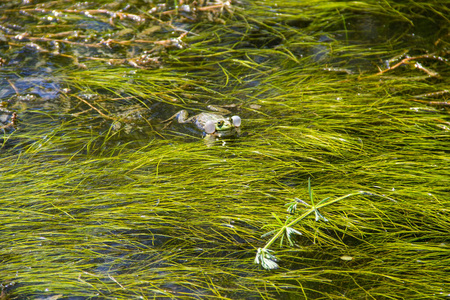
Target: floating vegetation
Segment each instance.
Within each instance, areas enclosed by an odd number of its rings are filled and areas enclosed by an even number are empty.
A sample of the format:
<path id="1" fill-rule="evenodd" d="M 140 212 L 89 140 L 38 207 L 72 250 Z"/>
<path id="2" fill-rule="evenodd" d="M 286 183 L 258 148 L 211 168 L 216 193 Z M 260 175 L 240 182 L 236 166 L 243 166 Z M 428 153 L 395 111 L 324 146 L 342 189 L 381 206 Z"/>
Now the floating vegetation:
<path id="1" fill-rule="evenodd" d="M 308 191 L 311 204 L 297 198 L 293 199 L 296 201 L 287 204 L 288 208 L 287 210 L 291 215 L 283 223 L 276 214 L 272 214 L 281 226 L 280 230 L 273 230 L 263 235 L 263 236 L 274 235 L 263 248 L 258 248 L 255 263 L 260 265 L 266 269 L 278 269 L 277 259 L 269 248 L 276 240 L 280 239 L 280 248 L 283 244 L 283 240 L 287 240 L 290 246 L 294 246 L 294 235 L 302 235 L 302 233 L 294 228 L 295 225 L 313 213 L 314 213 L 316 222 L 321 220 L 328 223 L 328 219 L 319 212 L 319 209 L 353 196 L 360 195 L 378 196 L 378 195 L 368 192 L 361 191 L 353 193 L 331 200 L 330 197 L 326 198 L 315 204 L 310 179 L 308 179 Z M 311 208 L 297 217 L 292 216 L 296 211 L 299 203 Z M 347 258 L 349 256 L 342 256 Z"/>
<path id="2" fill-rule="evenodd" d="M 0 118 L 0 202 L 1 208 L 0 269 L 1 299 L 379 299 L 447 299 L 450 294 L 449 268 L 450 262 L 450 188 L 449 41 L 449 7 L 441 1 L 332 2 L 328 1 L 137 1 L 84 2 L 62 1 L 8 1 L 0 4 Z M 228 108 L 243 119 L 240 136 L 206 147 L 201 135 L 178 123 L 162 123 L 182 109 L 196 115 L 207 110 L 209 104 Z"/>

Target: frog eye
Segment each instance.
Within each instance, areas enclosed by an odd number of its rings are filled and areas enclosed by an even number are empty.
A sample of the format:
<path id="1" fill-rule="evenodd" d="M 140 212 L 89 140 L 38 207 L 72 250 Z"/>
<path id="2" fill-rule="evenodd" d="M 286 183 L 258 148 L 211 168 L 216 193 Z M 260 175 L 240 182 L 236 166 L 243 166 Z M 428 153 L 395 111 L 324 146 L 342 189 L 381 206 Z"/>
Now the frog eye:
<path id="1" fill-rule="evenodd" d="M 220 128 L 224 125 L 224 121 L 221 120 L 217 122 L 217 126 Z"/>
<path id="2" fill-rule="evenodd" d="M 205 124 L 205 125 L 204 129 L 206 133 L 210 134 L 215 132 L 216 128 L 215 127 L 215 123 L 212 121 L 207 121 Z"/>
<path id="3" fill-rule="evenodd" d="M 238 116 L 232 116 L 231 119 L 232 119 L 232 123 L 234 126 L 239 127 L 241 124 L 241 118 Z"/>

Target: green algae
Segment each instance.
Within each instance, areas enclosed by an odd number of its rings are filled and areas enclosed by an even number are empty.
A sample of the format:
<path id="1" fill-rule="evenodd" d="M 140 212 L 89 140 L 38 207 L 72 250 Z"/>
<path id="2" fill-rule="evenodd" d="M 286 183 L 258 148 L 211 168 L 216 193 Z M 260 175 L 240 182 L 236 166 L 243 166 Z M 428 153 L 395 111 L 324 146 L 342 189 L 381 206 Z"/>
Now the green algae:
<path id="1" fill-rule="evenodd" d="M 16 131 L 3 134 L 0 159 L 1 219 L 0 281 L 11 299 L 114 299 L 245 299 L 416 299 L 447 298 L 449 294 L 449 188 L 450 184 L 448 90 L 448 8 L 439 2 L 357 2 L 291 1 L 234 3 L 221 11 L 206 2 L 203 15 L 175 12 L 172 1 L 168 1 L 161 14 L 150 14 L 151 4 L 134 3 L 126 14 L 110 23 L 111 14 L 93 14 L 100 6 L 80 7 L 94 17 L 69 11 L 75 3 L 60 5 L 48 1 L 46 12 L 31 6 L 22 8 L 27 19 L 19 25 L 29 33 L 27 41 L 14 39 L 22 28 L 9 26 L 3 57 L 8 63 L 3 66 L 2 99 L 20 116 Z M 316 222 L 313 217 L 304 219 L 292 228 L 301 233 L 286 244 L 273 246 L 280 268 L 268 272 L 253 263 L 256 251 L 269 241 L 262 234 L 280 227 L 273 214 L 284 222 L 289 216 L 285 204 L 296 198 L 309 199 L 306 187 L 309 177 L 316 196 L 333 199 L 359 191 L 367 191 L 320 209 L 327 222 Z M 197 111 L 205 110 L 208 104 L 231 105 L 243 119 L 244 136 L 206 147 L 200 134 L 173 124 L 167 127 L 160 122 L 182 108 Z M 51 9 L 60 12 L 64 27 L 53 26 L 54 34 L 65 31 L 73 43 L 63 42 L 58 54 L 49 54 L 56 35 L 43 40 L 40 32 Z M 162 44 L 137 42 L 128 29 L 155 42 L 179 38 L 183 30 L 189 31 L 182 47 L 166 47 Z M 93 47 L 109 36 L 118 42 L 114 51 L 104 45 L 100 54 Z M 30 72 L 47 72 L 53 77 L 32 81 L 18 66 Z M 105 1 L 102 10 L 118 11 L 126 6 L 122 3 L 117 7 Z M 5 16 L 19 11 L 19 7 L 2 7 Z M 86 26 L 80 37 L 71 36 L 79 24 Z M 158 59 L 156 64 L 133 63 L 137 59 Z M 21 59 L 24 50 L 37 61 Z M 34 94 L 32 102 L 18 97 Z M 153 20 L 130 19 L 131 14 Z M 83 42 L 88 46 L 80 57 Z"/>

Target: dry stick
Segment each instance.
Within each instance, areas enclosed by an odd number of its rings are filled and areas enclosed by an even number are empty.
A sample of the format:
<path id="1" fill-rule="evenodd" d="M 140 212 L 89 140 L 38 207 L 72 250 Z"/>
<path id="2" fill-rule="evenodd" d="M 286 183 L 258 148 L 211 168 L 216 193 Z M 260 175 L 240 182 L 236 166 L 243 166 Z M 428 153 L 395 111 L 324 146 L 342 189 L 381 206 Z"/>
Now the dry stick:
<path id="1" fill-rule="evenodd" d="M 416 102 L 429 105 L 432 106 L 442 106 L 446 107 L 446 106 L 450 107 L 450 102 L 429 101 L 414 99 L 407 99 L 410 101 Z"/>
<path id="2" fill-rule="evenodd" d="M 80 115 L 88 112 L 92 110 L 92 108 L 90 108 L 76 113 L 72 113 L 72 116 L 76 117 L 80 116 Z"/>
<path id="3" fill-rule="evenodd" d="M 382 70 L 374 75 L 380 75 L 384 73 L 394 69 L 402 65 L 402 64 L 406 64 L 410 62 L 409 61 L 418 59 L 425 58 L 437 59 L 442 61 L 446 61 L 446 60 L 438 56 L 436 56 L 431 54 L 428 54 L 424 55 L 416 56 L 412 57 L 408 57 L 403 59 L 399 62 L 393 66 L 388 68 L 389 69 Z M 439 75 L 435 72 L 430 71 L 421 66 L 418 66 L 419 69 L 423 70 L 429 74 L 431 76 L 436 76 Z"/>
<path id="4" fill-rule="evenodd" d="M 444 90 L 440 91 L 434 92 L 423 94 L 413 96 L 411 97 L 418 99 L 416 98 L 432 97 L 436 97 L 442 95 L 446 93 L 449 93 L 449 90 Z"/>
<path id="5" fill-rule="evenodd" d="M 410 101 L 426 104 L 433 106 L 437 106 L 450 107 L 450 102 L 444 101 L 432 101 L 420 100 L 420 98 L 435 97 L 437 97 L 450 92 L 448 91 L 450 90 L 442 90 L 440 91 L 413 96 L 414 99 L 407 99 Z"/>
<path id="6" fill-rule="evenodd" d="M 31 9 L 23 9 L 20 11 L 34 11 L 42 13 L 50 13 L 48 12 L 56 13 L 54 12 L 61 13 L 59 12 L 68 13 L 81 14 L 86 16 L 88 17 L 93 15 L 94 14 L 104 14 L 108 15 L 112 18 L 116 18 L 118 17 L 121 19 L 128 19 L 140 22 L 141 21 L 145 20 L 145 18 L 141 16 L 129 13 L 117 12 L 101 9 L 99 10 L 79 10 L 65 9 L 57 11 L 51 10 L 53 11 L 51 11 L 44 9 L 35 8 Z"/>
<path id="7" fill-rule="evenodd" d="M 15 91 L 16 95 L 19 96 L 20 94 L 18 90 L 14 84 L 8 79 L 7 80 L 8 82 Z"/>
<path id="8" fill-rule="evenodd" d="M 91 104 L 87 101 L 78 96 L 74 95 L 75 97 L 89 106 L 96 111 L 103 117 L 107 119 L 114 120 L 114 121 L 118 121 L 119 119 L 111 117 L 107 115 L 106 115 L 103 113 L 97 108 Z"/>
<path id="9" fill-rule="evenodd" d="M 217 9 L 222 10 L 223 8 L 229 6 L 226 4 L 217 4 L 213 5 L 200 7 L 195 7 L 195 10 L 202 11 L 212 11 Z M 175 14 L 179 11 L 177 10 L 171 10 L 167 11 L 161 12 L 156 12 L 163 15 L 171 14 Z"/>
<path id="10" fill-rule="evenodd" d="M 90 44 L 65 40 L 56 39 L 45 37 L 22 36 L 19 40 L 20 42 L 20 39 L 27 39 L 31 41 L 51 42 L 56 42 L 68 44 L 73 45 L 78 45 L 88 47 L 90 47 L 99 48 L 103 46 L 99 43 L 95 44 Z M 17 39 L 17 36 L 9 35 L 4 35 L 7 37 L 13 39 Z"/>

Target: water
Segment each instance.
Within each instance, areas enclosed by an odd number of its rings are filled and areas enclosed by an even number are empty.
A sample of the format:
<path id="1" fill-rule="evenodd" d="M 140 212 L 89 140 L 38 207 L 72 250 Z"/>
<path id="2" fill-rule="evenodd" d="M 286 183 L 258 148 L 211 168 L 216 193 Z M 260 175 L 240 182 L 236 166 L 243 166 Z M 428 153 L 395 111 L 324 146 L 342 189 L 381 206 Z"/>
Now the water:
<path id="1" fill-rule="evenodd" d="M 409 9 L 392 2 L 389 9 L 375 3 L 312 2 L 307 4 L 294 1 L 235 3 L 207 3 L 195 10 L 176 11 L 172 1 L 120 3 L 41 2 L 37 3 L 11 2 L 0 4 L 1 19 L 0 54 L 2 59 L 0 99 L 9 119 L 14 111 L 19 119 L 14 129 L 2 132 L 0 155 L 1 223 L 0 278 L 4 293 L 20 299 L 214 299 L 234 299 L 379 298 L 426 298 L 434 294 L 448 295 L 448 217 L 449 191 L 448 44 L 446 38 L 448 8 L 439 3 L 410 3 Z M 295 245 L 271 245 L 281 269 L 268 271 L 253 263 L 258 248 L 263 248 L 270 237 L 261 237 L 264 233 L 281 228 L 273 213 L 283 222 L 289 217 L 285 205 L 297 197 L 310 204 L 307 186 L 310 177 L 317 202 L 327 197 L 334 198 L 363 190 L 369 192 L 326 207 L 320 211 L 330 222 L 315 222 L 313 215 L 294 226 L 303 235 L 294 237 Z M 209 148 L 196 128 L 162 122 L 183 108 L 194 114 L 204 110 L 211 104 L 226 106 L 243 118 L 243 136 L 219 141 Z M 298 204 L 298 215 L 308 207 Z M 388 198 L 370 196 L 377 193 Z"/>

